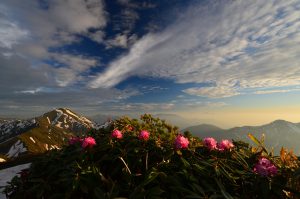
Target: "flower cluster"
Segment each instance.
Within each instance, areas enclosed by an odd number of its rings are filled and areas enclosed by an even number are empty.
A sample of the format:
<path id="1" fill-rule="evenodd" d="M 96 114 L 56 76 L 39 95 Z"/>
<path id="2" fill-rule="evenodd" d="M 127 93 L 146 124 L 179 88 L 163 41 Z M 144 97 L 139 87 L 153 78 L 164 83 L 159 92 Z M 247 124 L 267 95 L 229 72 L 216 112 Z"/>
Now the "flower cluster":
<path id="1" fill-rule="evenodd" d="M 139 135 L 138 138 L 141 140 L 147 141 L 149 139 L 150 135 L 150 133 L 148 131 L 144 130 L 142 130 Z M 111 137 L 118 139 L 122 139 L 123 137 L 123 135 L 121 131 L 117 129 L 116 129 L 112 131 Z M 134 129 L 131 126 L 130 130 Z"/>
<path id="2" fill-rule="evenodd" d="M 188 148 L 189 142 L 188 138 L 186 138 L 180 134 L 176 137 L 176 138 L 174 142 L 175 149 L 184 149 Z M 145 141 L 149 140 L 150 136 L 150 135 L 149 131 L 145 130 L 143 130 L 139 133 L 138 138 L 140 140 Z M 112 137 L 118 139 L 124 138 L 123 137 L 123 135 L 121 131 L 117 129 L 116 129 L 112 131 L 111 136 Z"/>
<path id="3" fill-rule="evenodd" d="M 174 144 L 176 149 L 184 149 L 188 148 L 189 142 L 189 140 L 183 136 L 182 135 L 178 135 L 175 140 Z"/>
<path id="4" fill-rule="evenodd" d="M 253 170 L 254 172 L 259 174 L 263 176 L 273 176 L 277 174 L 277 168 L 271 161 L 264 157 L 261 157 L 258 162 L 259 163 L 256 163 Z"/>
<path id="5" fill-rule="evenodd" d="M 206 138 L 204 138 L 203 141 L 204 145 L 210 150 L 217 150 L 222 151 L 229 150 L 234 147 L 233 143 L 230 141 L 226 139 L 221 141 L 222 142 L 218 143 L 217 142 L 214 138 L 210 137 Z"/>
<path id="6" fill-rule="evenodd" d="M 122 132 L 116 129 L 114 130 L 113 131 L 111 135 L 112 137 L 117 139 L 121 139 L 123 136 Z"/>
<path id="7" fill-rule="evenodd" d="M 139 135 L 139 139 L 142 140 L 147 141 L 149 138 L 150 133 L 148 131 L 144 130 L 142 131 L 141 131 Z"/>
<path id="8" fill-rule="evenodd" d="M 96 142 L 94 138 L 92 137 L 87 137 L 83 139 L 78 137 L 71 137 L 69 140 L 69 144 L 72 145 L 77 144 L 77 143 L 81 144 L 82 148 L 92 148 L 95 144 L 96 146 Z"/>
<path id="9" fill-rule="evenodd" d="M 218 149 L 217 148 L 217 142 L 214 138 L 208 137 L 209 138 L 204 138 L 204 140 L 203 141 L 205 146 L 210 150 Z"/>
<path id="10" fill-rule="evenodd" d="M 96 142 L 94 138 L 92 137 L 89 137 L 85 138 L 82 142 L 82 148 L 92 148 L 95 144 L 96 146 Z"/>
<path id="11" fill-rule="evenodd" d="M 230 141 L 226 139 L 227 140 L 223 140 L 219 143 L 218 143 L 217 147 L 219 151 L 229 150 L 234 147 L 233 143 Z"/>

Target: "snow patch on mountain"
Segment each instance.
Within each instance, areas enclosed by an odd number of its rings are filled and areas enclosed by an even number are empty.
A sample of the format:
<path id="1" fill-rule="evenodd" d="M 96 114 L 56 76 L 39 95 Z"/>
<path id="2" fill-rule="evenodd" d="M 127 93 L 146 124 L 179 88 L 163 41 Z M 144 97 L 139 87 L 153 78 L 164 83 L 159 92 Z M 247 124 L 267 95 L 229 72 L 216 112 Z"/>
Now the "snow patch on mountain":
<path id="1" fill-rule="evenodd" d="M 106 122 L 105 123 L 100 125 L 101 124 L 93 123 L 93 128 L 97 130 L 107 128 L 111 125 L 112 122 L 110 121 Z"/>
<path id="2" fill-rule="evenodd" d="M 0 143 L 3 141 L 7 140 L 28 130 L 37 126 L 38 125 L 36 120 L 35 119 L 32 119 L 28 120 L 6 120 L 1 123 L 0 124 Z"/>
<path id="3" fill-rule="evenodd" d="M 51 124 L 49 117 L 46 117 L 49 124 Z"/>
<path id="4" fill-rule="evenodd" d="M 84 123 L 92 124 L 92 122 L 86 118 L 84 117 L 80 117 L 76 115 L 67 109 L 64 110 L 69 114 L 73 116 L 78 120 L 83 122 Z"/>
<path id="5" fill-rule="evenodd" d="M 7 182 L 11 181 L 12 178 L 18 174 L 21 170 L 29 168 L 31 163 L 26 163 L 28 164 L 24 164 L 12 167 L 5 169 L 0 170 L 0 187 L 8 185 L 7 184 Z M 2 195 L 2 190 L 5 188 L 0 188 L 0 199 L 5 199 L 6 197 L 3 193 Z"/>
<path id="6" fill-rule="evenodd" d="M 27 149 L 24 145 L 24 143 L 19 140 L 12 146 L 11 147 L 7 154 L 6 154 L 8 158 L 13 158 L 18 157 L 20 153 L 23 153 L 27 151 Z"/>
<path id="7" fill-rule="evenodd" d="M 63 114 L 63 111 L 62 111 L 58 109 L 55 110 L 57 115 L 56 117 L 52 122 L 52 123 L 54 126 Z"/>
<path id="8" fill-rule="evenodd" d="M 31 136 L 30 139 L 33 143 L 37 143 L 36 142 Z"/>
<path id="9" fill-rule="evenodd" d="M 62 122 L 58 122 L 54 125 L 59 128 L 64 128 L 62 126 Z"/>
<path id="10" fill-rule="evenodd" d="M 50 145 L 50 150 L 56 149 L 60 149 L 61 148 L 56 145 Z"/>

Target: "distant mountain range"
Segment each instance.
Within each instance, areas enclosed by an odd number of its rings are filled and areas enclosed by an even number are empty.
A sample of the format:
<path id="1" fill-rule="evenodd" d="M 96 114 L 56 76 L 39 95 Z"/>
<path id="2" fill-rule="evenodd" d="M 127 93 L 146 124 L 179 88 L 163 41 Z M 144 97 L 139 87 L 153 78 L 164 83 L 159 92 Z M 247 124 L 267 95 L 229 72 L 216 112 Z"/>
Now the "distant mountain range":
<path id="1" fill-rule="evenodd" d="M 160 113 L 162 114 L 156 114 L 152 116 L 157 117 L 158 117 L 158 118 L 166 120 L 167 122 L 180 128 L 180 129 L 185 128 L 194 124 L 195 124 L 195 122 L 188 120 L 178 115 L 174 114 L 164 114 Z"/>
<path id="2" fill-rule="evenodd" d="M 264 133 L 265 137 L 265 146 L 269 149 L 274 148 L 274 153 L 278 154 L 282 146 L 286 148 L 293 149 L 296 155 L 300 156 L 300 123 L 292 123 L 287 121 L 281 120 L 277 120 L 267 124 L 260 126 L 250 126 L 236 127 L 228 129 L 223 129 L 216 126 L 207 124 L 203 124 L 186 128 L 182 131 L 188 130 L 195 136 L 202 138 L 207 137 L 213 137 L 219 140 L 223 139 L 227 139 L 242 140 L 251 143 L 251 140 L 247 137 L 248 133 L 252 134 L 259 139 Z"/>
<path id="3" fill-rule="evenodd" d="M 185 128 L 194 124 L 197 124 L 197 122 L 195 121 L 188 120 L 176 114 L 172 114 L 161 113 L 157 114 L 153 114 L 153 117 L 158 117 L 158 118 L 166 120 L 167 122 L 172 124 L 178 126 L 180 129 Z M 121 115 L 117 116 L 118 115 L 112 115 L 99 114 L 91 116 L 90 117 L 91 119 L 96 122 L 101 124 L 106 122 L 109 120 L 113 120 L 117 119 L 121 117 Z M 133 114 L 129 115 L 126 115 L 132 118 L 137 118 L 140 116 L 137 114 Z"/>
<path id="4" fill-rule="evenodd" d="M 109 119 L 115 119 L 118 117 L 103 115 L 99 115 L 93 118 L 101 123 L 97 123 L 66 108 L 59 108 L 46 113 L 38 117 L 26 120 L 8 119 L 0 119 L 0 162 L 4 159 L 12 159 L 32 154 L 39 154 L 49 150 L 61 148 L 71 136 L 82 135 L 93 129 L 98 129 L 106 126 Z M 183 131 L 188 130 L 194 135 L 201 138 L 208 137 L 214 137 L 219 140 L 226 139 L 243 140 L 252 143 L 247 136 L 248 133 L 251 133 L 259 139 L 263 133 L 266 135 L 265 144 L 267 148 L 274 147 L 274 151 L 278 153 L 281 147 L 292 148 L 297 155 L 300 155 L 300 123 L 293 123 L 282 120 L 277 120 L 272 123 L 260 126 L 251 126 L 237 127 L 229 129 L 223 129 L 213 125 L 205 124 L 187 127 Z M 190 122 L 174 114 L 158 114 L 153 117 L 158 117 L 172 123 L 174 125 L 181 127 L 187 126 Z"/>
<path id="5" fill-rule="evenodd" d="M 97 114 L 97 115 L 90 116 L 89 118 L 93 120 L 95 122 L 99 124 L 102 124 L 107 122 L 111 120 L 114 120 L 120 118 L 120 116 L 112 115 L 101 114 Z"/>
<path id="6" fill-rule="evenodd" d="M 71 136 L 82 135 L 92 129 L 98 129 L 104 126 L 102 126 L 66 108 L 60 108 L 46 113 L 41 116 L 27 120 L 0 120 L 0 158 L 15 158 L 21 155 L 40 153 L 53 149 L 59 149 L 66 141 Z"/>

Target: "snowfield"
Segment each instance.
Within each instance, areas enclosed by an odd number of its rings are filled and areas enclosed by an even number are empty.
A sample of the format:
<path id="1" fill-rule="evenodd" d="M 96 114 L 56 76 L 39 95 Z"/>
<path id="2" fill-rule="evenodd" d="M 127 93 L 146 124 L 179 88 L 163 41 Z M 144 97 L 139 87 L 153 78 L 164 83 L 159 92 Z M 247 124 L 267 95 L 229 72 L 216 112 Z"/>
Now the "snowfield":
<path id="1" fill-rule="evenodd" d="M 7 185 L 7 182 L 11 180 L 17 173 L 24 169 L 29 168 L 29 167 L 31 163 L 26 163 L 28 164 L 24 164 L 12 167 L 6 169 L 0 170 L 0 187 L 3 186 Z M 6 199 L 6 195 L 1 193 L 3 189 L 4 188 L 0 188 L 0 199 Z"/>
<path id="2" fill-rule="evenodd" d="M 18 157 L 20 153 L 23 153 L 27 151 L 26 147 L 24 146 L 23 141 L 22 143 L 19 139 L 10 149 L 8 153 L 6 154 L 8 158 L 17 157 Z"/>

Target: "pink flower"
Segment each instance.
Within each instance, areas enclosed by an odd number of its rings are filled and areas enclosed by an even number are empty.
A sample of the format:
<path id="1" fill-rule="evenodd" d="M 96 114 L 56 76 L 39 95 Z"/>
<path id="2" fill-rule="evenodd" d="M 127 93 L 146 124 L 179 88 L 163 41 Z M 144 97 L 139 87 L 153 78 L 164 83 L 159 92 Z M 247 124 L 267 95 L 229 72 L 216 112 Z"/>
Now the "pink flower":
<path id="1" fill-rule="evenodd" d="M 230 141 L 226 139 L 227 140 L 223 140 L 219 143 L 217 145 L 218 150 L 221 151 L 228 150 L 232 148 L 233 147 L 234 147 L 233 143 Z"/>
<path id="2" fill-rule="evenodd" d="M 210 150 L 218 149 L 217 148 L 217 142 L 214 138 L 208 137 L 209 138 L 204 138 L 204 140 L 203 141 L 205 146 Z"/>
<path id="3" fill-rule="evenodd" d="M 82 141 L 82 139 L 78 137 L 71 137 L 68 142 L 69 142 L 69 145 L 73 145 L 77 143 L 81 143 Z"/>
<path id="4" fill-rule="evenodd" d="M 175 140 L 175 148 L 178 149 L 183 149 L 188 148 L 189 142 L 189 140 L 183 136 L 182 135 L 178 135 Z"/>
<path id="5" fill-rule="evenodd" d="M 112 132 L 111 136 L 114 138 L 121 139 L 123 136 L 121 132 L 122 131 L 120 131 L 116 129 Z"/>
<path id="6" fill-rule="evenodd" d="M 257 173 L 263 176 L 272 176 L 276 175 L 278 170 L 277 169 L 276 167 L 271 161 L 264 157 L 263 157 L 261 158 L 260 158 L 258 162 L 254 167 L 253 171 L 256 173 Z"/>
<path id="7" fill-rule="evenodd" d="M 95 144 L 96 146 L 96 142 L 94 138 L 92 137 L 89 137 L 85 138 L 82 142 L 82 148 L 86 148 L 89 147 L 90 148 L 94 146 Z"/>
<path id="8" fill-rule="evenodd" d="M 144 140 L 145 141 L 149 139 L 149 135 L 150 133 L 148 131 L 144 130 L 140 132 L 139 137 L 140 140 Z"/>

